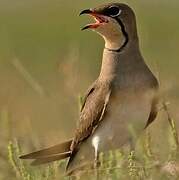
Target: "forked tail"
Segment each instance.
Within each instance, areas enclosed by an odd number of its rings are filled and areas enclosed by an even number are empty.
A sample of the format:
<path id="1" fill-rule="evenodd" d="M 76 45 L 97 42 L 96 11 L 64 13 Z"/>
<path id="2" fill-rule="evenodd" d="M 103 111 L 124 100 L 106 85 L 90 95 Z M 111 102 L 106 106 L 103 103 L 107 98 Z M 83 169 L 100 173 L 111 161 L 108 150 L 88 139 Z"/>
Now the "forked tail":
<path id="1" fill-rule="evenodd" d="M 39 165 L 48 163 L 59 160 L 67 158 L 71 155 L 70 147 L 72 142 L 72 140 L 69 140 L 69 141 L 53 146 L 49 148 L 44 149 L 39 151 L 33 152 L 19 157 L 22 159 L 33 159 L 32 165 Z"/>

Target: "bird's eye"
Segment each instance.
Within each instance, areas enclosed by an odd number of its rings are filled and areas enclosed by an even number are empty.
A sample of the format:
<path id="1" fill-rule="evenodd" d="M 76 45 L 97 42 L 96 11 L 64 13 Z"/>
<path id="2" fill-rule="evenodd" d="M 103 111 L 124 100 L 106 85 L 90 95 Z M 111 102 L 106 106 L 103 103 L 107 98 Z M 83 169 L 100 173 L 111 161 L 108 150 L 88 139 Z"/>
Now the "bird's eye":
<path id="1" fill-rule="evenodd" d="M 117 6 L 110 6 L 107 11 L 108 11 L 108 15 L 112 16 L 110 17 L 115 17 L 120 15 L 121 11 Z"/>

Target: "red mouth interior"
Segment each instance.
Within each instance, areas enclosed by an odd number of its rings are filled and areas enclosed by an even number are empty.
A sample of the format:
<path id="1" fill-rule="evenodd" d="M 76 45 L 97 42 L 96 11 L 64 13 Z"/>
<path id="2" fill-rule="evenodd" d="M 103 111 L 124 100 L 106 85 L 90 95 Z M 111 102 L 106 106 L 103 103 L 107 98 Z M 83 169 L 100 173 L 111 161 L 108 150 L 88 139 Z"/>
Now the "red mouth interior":
<path id="1" fill-rule="evenodd" d="M 95 23 L 88 24 L 89 27 L 91 28 L 95 28 L 99 27 L 99 26 L 104 24 L 108 22 L 108 21 L 104 16 L 92 13 L 93 14 L 89 14 L 94 18 L 95 22 Z"/>

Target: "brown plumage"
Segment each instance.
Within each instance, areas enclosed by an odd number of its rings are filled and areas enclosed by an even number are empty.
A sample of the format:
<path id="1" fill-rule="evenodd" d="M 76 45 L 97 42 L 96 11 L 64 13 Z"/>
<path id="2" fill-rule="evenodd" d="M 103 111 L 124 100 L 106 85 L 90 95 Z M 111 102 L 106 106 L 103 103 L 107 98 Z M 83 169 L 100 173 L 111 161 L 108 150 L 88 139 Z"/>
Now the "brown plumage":
<path id="1" fill-rule="evenodd" d="M 69 140 L 69 141 L 53 146 L 39 151 L 33 152 L 32 153 L 19 157 L 22 159 L 30 159 L 41 158 L 53 155 L 62 154 L 60 153 L 64 154 L 62 153 L 68 153 L 70 151 L 70 147 L 72 142 L 72 140 Z"/>
<path id="2" fill-rule="evenodd" d="M 94 160 L 98 160 L 98 153 L 119 148 L 126 144 L 132 139 L 129 129 L 130 124 L 139 135 L 147 126 L 153 122 L 157 115 L 158 93 L 158 82 L 157 80 L 146 64 L 140 52 L 135 17 L 133 10 L 125 4 L 117 3 L 111 3 L 95 8 L 82 11 L 81 14 L 89 14 L 95 17 L 96 23 L 87 25 L 82 29 L 91 29 L 99 33 L 105 39 L 105 48 L 103 54 L 102 66 L 100 74 L 96 81 L 90 86 L 85 96 L 80 115 L 80 123 L 76 130 L 73 140 L 53 147 L 23 156 L 20 158 L 27 159 L 36 159 L 32 164 L 37 165 L 69 157 L 69 161 L 67 167 L 67 172 L 70 173 L 82 167 L 89 165 L 91 165 Z"/>

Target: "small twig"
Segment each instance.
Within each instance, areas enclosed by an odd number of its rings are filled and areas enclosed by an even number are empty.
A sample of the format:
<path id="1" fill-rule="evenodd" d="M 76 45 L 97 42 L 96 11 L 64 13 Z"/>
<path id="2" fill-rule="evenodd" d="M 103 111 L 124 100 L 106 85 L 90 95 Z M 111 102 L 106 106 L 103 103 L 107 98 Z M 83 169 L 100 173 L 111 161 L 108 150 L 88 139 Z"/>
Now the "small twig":
<path id="1" fill-rule="evenodd" d="M 179 147 L 178 134 L 176 129 L 176 125 L 169 112 L 167 104 L 164 102 L 163 103 L 163 108 L 167 115 L 167 118 L 171 128 L 175 143 L 176 147 L 177 150 Z"/>
<path id="2" fill-rule="evenodd" d="M 146 156 L 149 158 L 153 158 L 151 159 L 155 158 L 155 157 L 152 151 L 151 144 L 151 136 L 149 131 L 147 129 L 146 134 L 145 143 L 144 147 L 146 152 Z"/>
<path id="3" fill-rule="evenodd" d="M 26 69 L 22 63 L 21 63 L 19 59 L 15 58 L 16 59 L 13 59 L 12 63 L 13 65 L 16 69 L 29 84 L 36 92 L 42 96 L 46 95 L 45 94 L 45 92 L 43 88 L 32 76 Z"/>

